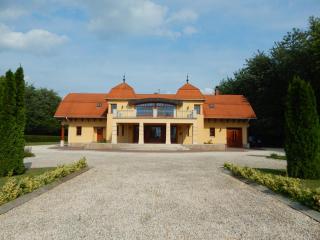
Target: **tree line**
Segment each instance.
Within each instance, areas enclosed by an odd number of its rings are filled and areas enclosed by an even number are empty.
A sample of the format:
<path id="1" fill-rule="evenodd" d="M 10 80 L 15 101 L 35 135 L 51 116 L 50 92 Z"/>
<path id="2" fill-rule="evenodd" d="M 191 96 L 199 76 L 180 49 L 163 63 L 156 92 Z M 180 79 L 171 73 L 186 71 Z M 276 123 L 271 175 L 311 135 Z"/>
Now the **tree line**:
<path id="1" fill-rule="evenodd" d="M 281 41 L 275 43 L 274 45 L 267 53 L 259 51 L 252 57 L 246 60 L 245 66 L 233 74 L 234 76 L 221 81 L 219 88 L 222 93 L 227 94 L 243 94 L 248 99 L 255 111 L 257 116 L 257 120 L 252 121 L 249 134 L 260 139 L 265 146 L 284 146 L 285 136 L 285 112 L 287 97 L 288 86 L 294 77 L 299 77 L 309 83 L 315 94 L 316 102 L 318 102 L 317 109 L 318 115 L 320 112 L 320 19 L 312 16 L 309 20 L 309 24 L 307 30 L 298 29 L 294 29 L 286 34 Z"/>
<path id="2" fill-rule="evenodd" d="M 25 134 L 30 135 L 59 135 L 59 130 L 60 128 L 59 121 L 53 117 L 56 110 L 58 106 L 61 101 L 61 97 L 53 90 L 45 88 L 36 88 L 34 85 L 26 83 L 24 86 L 25 112 L 26 121 L 25 126 Z M 1 88 L 5 82 L 6 76 L 0 76 L 0 96 L 2 95 Z"/>

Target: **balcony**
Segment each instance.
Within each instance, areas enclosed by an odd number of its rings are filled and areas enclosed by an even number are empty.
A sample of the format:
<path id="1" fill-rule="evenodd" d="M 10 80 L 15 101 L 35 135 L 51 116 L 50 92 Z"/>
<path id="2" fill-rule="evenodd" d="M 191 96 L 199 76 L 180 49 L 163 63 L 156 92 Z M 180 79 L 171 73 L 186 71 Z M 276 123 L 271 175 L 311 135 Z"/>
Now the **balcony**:
<path id="1" fill-rule="evenodd" d="M 197 112 L 193 110 L 191 111 L 181 111 L 173 110 L 172 112 L 166 111 L 160 111 L 157 109 L 152 109 L 152 111 L 148 110 L 144 111 L 138 111 L 136 109 L 132 110 L 114 110 L 113 113 L 113 118 L 122 118 L 120 119 L 127 118 L 159 118 L 167 118 L 172 119 L 170 118 L 179 119 L 196 119 L 197 117 Z"/>

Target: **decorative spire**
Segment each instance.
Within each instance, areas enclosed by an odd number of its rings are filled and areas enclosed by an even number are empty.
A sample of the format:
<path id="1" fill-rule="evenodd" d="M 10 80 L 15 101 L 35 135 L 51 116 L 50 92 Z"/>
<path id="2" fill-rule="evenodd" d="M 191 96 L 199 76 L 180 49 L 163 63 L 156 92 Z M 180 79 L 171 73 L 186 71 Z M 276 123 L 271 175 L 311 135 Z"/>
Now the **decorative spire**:
<path id="1" fill-rule="evenodd" d="M 189 83 L 189 77 L 187 73 L 187 76 L 186 83 Z"/>
<path id="2" fill-rule="evenodd" d="M 123 82 L 124 84 L 126 80 L 125 77 L 125 73 L 123 76 Z"/>

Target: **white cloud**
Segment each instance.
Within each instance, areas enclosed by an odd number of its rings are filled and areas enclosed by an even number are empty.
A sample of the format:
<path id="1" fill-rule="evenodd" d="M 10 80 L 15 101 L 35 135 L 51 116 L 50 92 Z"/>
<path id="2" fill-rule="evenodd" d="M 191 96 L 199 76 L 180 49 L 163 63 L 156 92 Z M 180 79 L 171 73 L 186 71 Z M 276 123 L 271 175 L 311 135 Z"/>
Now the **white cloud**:
<path id="1" fill-rule="evenodd" d="M 207 94 L 212 94 L 214 92 L 213 88 L 207 88 L 209 87 L 205 88 L 202 90 L 201 91 L 202 93 Z"/>
<path id="2" fill-rule="evenodd" d="M 197 33 L 197 29 L 192 26 L 187 26 L 183 29 L 183 33 L 187 35 L 191 35 Z"/>
<path id="3" fill-rule="evenodd" d="M 193 22 L 198 18 L 197 14 L 191 10 L 182 10 L 169 14 L 169 10 L 167 6 L 158 4 L 150 0 L 132 0 L 112 1 L 110 0 L 102 1 L 92 0 L 89 6 L 87 1 L 82 1 L 84 9 L 88 11 L 90 19 L 88 26 L 90 30 L 106 38 L 115 36 L 119 34 L 142 35 L 151 35 L 166 36 L 171 38 L 175 38 L 179 37 L 185 33 L 183 30 L 185 24 Z M 197 31 L 193 31 L 194 34 Z"/>
<path id="4" fill-rule="evenodd" d="M 196 12 L 192 10 L 188 9 L 184 9 L 179 11 L 178 11 L 172 14 L 167 20 L 169 22 L 193 22 L 197 20 L 198 16 Z"/>
<path id="5" fill-rule="evenodd" d="M 22 32 L 12 31 L 10 28 L 3 24 L 0 24 L 0 50 L 15 50 L 30 51 L 36 53 L 48 52 L 53 48 L 66 42 L 69 39 L 65 36 L 60 36 L 42 29 L 33 29 L 27 32 Z"/>

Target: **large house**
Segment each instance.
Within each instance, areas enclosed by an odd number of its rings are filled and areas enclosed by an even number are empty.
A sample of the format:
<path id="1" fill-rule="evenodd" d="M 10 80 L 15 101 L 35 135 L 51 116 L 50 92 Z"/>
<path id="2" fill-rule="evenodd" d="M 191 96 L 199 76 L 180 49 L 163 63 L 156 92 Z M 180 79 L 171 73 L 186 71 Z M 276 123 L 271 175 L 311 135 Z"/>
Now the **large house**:
<path id="1" fill-rule="evenodd" d="M 232 147 L 244 147 L 248 146 L 247 135 L 250 120 L 256 118 L 254 111 L 244 96 L 240 95 L 220 95 L 218 89 L 212 94 L 204 94 L 188 81 L 173 94 L 162 94 L 158 93 L 148 94 L 139 94 L 123 80 L 121 84 L 114 87 L 107 93 L 69 93 L 60 104 L 54 116 L 61 120 L 62 145 L 64 138 L 64 128 L 68 127 L 68 144 L 73 145 L 98 142 L 105 142 L 114 144 L 121 143 L 128 143 L 145 144 L 149 143 L 178 144 L 211 144 Z"/>

